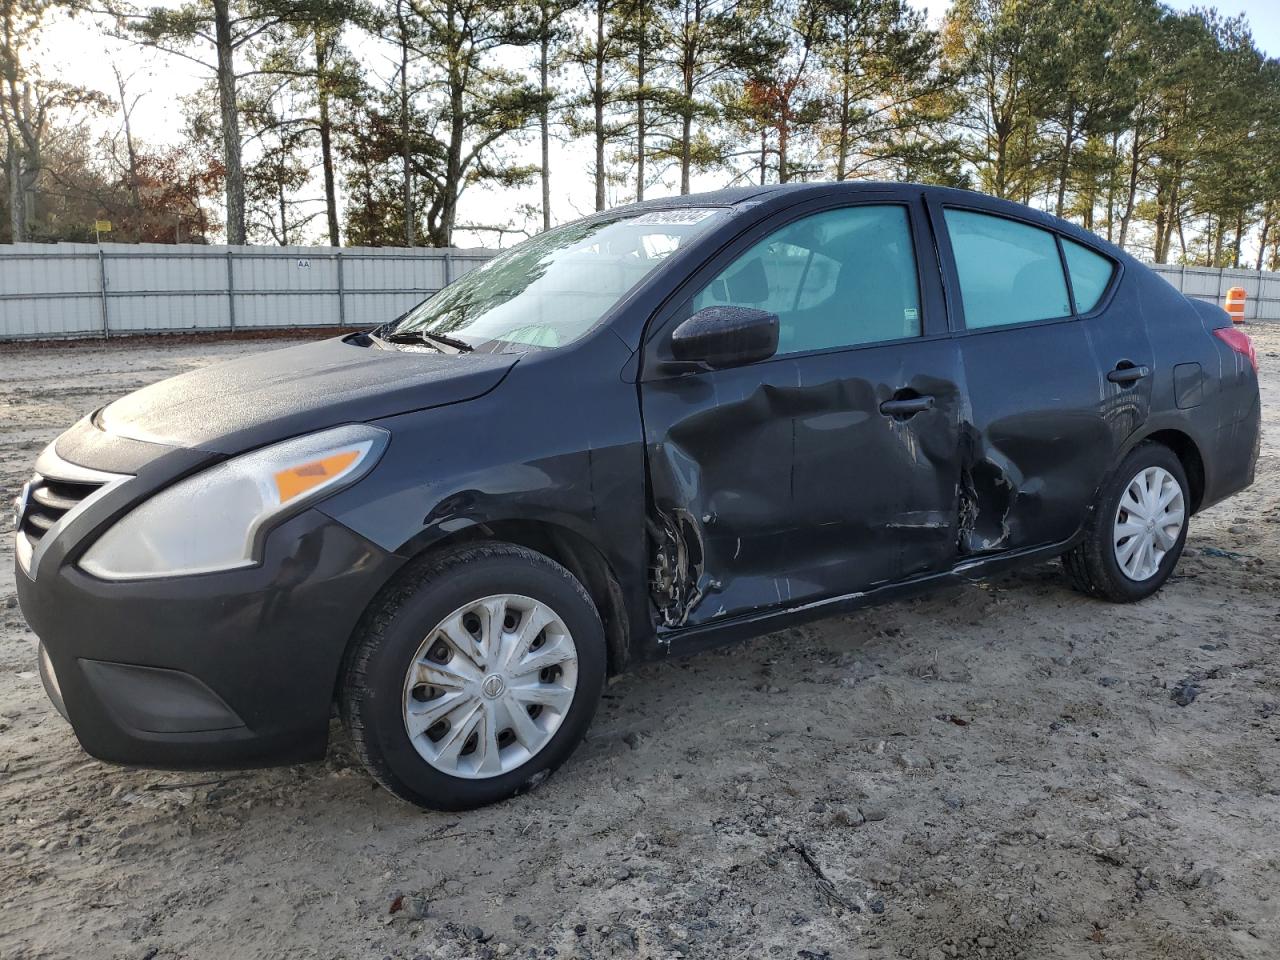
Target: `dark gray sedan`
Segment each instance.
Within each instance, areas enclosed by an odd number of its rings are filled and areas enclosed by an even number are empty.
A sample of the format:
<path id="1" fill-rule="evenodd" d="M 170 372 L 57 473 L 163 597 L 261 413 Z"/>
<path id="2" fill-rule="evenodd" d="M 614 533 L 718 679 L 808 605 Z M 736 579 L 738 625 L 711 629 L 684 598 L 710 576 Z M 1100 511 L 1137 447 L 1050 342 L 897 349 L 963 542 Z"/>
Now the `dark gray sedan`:
<path id="1" fill-rule="evenodd" d="M 38 637 L 45 687 L 91 755 L 123 763 L 199 768 L 320 758 L 335 704 L 372 775 L 401 797 L 424 806 L 466 809 L 534 787 L 570 755 L 594 714 L 607 676 L 635 665 L 1059 555 L 1079 589 L 1114 603 L 1141 600 L 1161 587 L 1177 562 L 1192 514 L 1250 484 L 1258 455 L 1260 412 L 1255 356 L 1248 338 L 1215 306 L 1190 301 L 1128 255 L 1062 220 L 972 193 L 913 185 L 823 184 L 734 190 L 618 208 L 540 235 L 483 265 L 396 320 L 366 332 L 203 368 L 138 391 L 86 416 L 44 451 L 18 504 L 17 579 L 21 608 Z"/>

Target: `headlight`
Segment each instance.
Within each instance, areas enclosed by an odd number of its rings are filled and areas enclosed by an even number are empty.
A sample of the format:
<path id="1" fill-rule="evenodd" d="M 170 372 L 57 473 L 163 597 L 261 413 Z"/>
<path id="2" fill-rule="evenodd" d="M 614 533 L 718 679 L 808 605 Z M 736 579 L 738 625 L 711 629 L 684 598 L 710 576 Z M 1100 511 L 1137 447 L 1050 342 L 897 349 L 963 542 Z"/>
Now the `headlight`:
<path id="1" fill-rule="evenodd" d="M 259 537 L 266 525 L 356 481 L 375 465 L 390 436 L 386 430 L 366 425 L 347 425 L 279 443 L 232 459 L 191 476 L 155 494 L 110 527 L 80 559 L 80 568 L 97 577 L 110 580 L 141 579 L 211 572 L 253 565 Z"/>

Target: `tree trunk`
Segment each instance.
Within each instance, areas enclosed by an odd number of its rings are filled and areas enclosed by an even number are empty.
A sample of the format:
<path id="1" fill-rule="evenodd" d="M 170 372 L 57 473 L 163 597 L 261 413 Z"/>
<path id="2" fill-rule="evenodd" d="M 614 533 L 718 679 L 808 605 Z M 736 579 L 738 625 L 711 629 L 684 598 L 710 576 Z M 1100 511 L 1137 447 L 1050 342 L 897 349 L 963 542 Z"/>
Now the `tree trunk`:
<path id="1" fill-rule="evenodd" d="M 1021 202 L 1025 205 L 1031 205 L 1034 186 L 1033 176 L 1023 174 L 1022 182 L 1022 195 Z M 1021 145 L 1024 157 L 1031 156 L 1030 143 L 1034 131 L 1027 123 L 1022 126 Z M 1049 194 L 1048 188 L 1046 188 L 1046 202 Z"/>
<path id="2" fill-rule="evenodd" d="M 442 195 L 438 204 L 439 217 L 431 233 L 432 245 L 445 248 L 452 244 L 452 232 L 456 223 L 458 203 L 464 187 L 462 176 L 462 161 L 466 132 L 466 119 L 465 115 L 467 82 L 462 66 L 465 60 L 464 45 L 464 31 L 457 27 L 458 11 L 453 0 L 449 0 L 446 7 L 448 45 L 445 50 L 448 66 L 448 104 L 449 132 Z"/>
<path id="3" fill-rule="evenodd" d="M 332 47 L 327 31 L 317 28 L 315 36 L 316 73 L 318 102 L 318 119 L 327 222 L 330 246 L 340 246 L 340 237 L 332 143 L 332 123 L 330 115 L 330 101 L 328 63 Z"/>
<path id="4" fill-rule="evenodd" d="M 1008 134 L 1002 133 L 997 130 L 996 145 L 994 194 L 999 198 L 1006 199 L 1007 179 L 1007 168 Z"/>
<path id="5" fill-rule="evenodd" d="M 1134 139 L 1130 152 L 1127 189 L 1125 207 L 1122 216 L 1117 246 L 1125 247 L 1128 231 L 1136 203 L 1137 190 L 1141 164 L 1141 149 L 1138 135 L 1135 130 Z"/>
<path id="6" fill-rule="evenodd" d="M 237 245 L 246 243 L 244 179 L 241 156 L 241 141 L 234 61 L 234 51 L 229 0 L 213 0 L 215 19 L 215 42 L 217 54 L 217 81 L 221 119 L 225 175 L 226 219 L 226 235 L 228 244 Z"/>
<path id="7" fill-rule="evenodd" d="M 439 222 L 432 238 L 435 246 L 448 248 L 452 243 L 452 232 L 455 226 L 459 199 L 463 188 L 461 162 L 463 146 L 466 132 L 464 110 L 464 88 L 460 73 L 451 78 L 451 116 L 449 145 L 446 160 L 445 182 Z M 461 51 L 450 51 L 457 57 Z"/>
<path id="8" fill-rule="evenodd" d="M 1275 208 L 1274 202 L 1266 204 L 1264 211 L 1264 217 L 1262 222 L 1257 263 L 1256 269 L 1261 272 L 1264 268 L 1266 250 L 1272 225 L 1273 216 Z"/>
<path id="9" fill-rule="evenodd" d="M 1068 104 L 1068 111 L 1065 129 L 1063 153 L 1060 161 L 1057 194 L 1055 209 L 1055 215 L 1060 218 L 1063 216 L 1071 156 L 1071 148 L 1074 142 L 1076 132 L 1074 124 L 1075 103 L 1073 97 Z"/>
<path id="10" fill-rule="evenodd" d="M 540 178 L 541 182 L 542 230 L 547 231 L 551 226 L 550 196 L 549 145 L 550 136 L 549 125 L 550 110 L 549 97 L 549 69 L 550 25 L 547 19 L 547 10 L 545 4 L 541 8 L 542 20 L 540 26 L 540 58 L 539 63 L 540 85 L 539 119 L 541 158 Z"/>
<path id="11" fill-rule="evenodd" d="M 289 239 L 287 213 L 287 199 L 282 183 L 277 189 L 277 193 L 278 209 L 281 220 L 281 228 L 279 238 L 279 242 L 281 246 L 288 246 Z"/>
<path id="12" fill-rule="evenodd" d="M 684 9 L 684 28 L 681 53 L 681 89 L 683 101 L 680 107 L 681 123 L 680 145 L 681 195 L 688 195 L 691 191 L 692 145 L 692 125 L 695 109 L 694 98 L 698 64 L 698 47 L 704 10 L 703 0 L 692 0 L 692 4 L 686 3 Z"/>
<path id="13" fill-rule="evenodd" d="M 28 151 L 28 164 L 23 170 L 21 176 L 21 186 L 24 209 L 23 216 L 27 234 L 31 233 L 31 224 L 36 221 L 38 196 L 36 188 L 39 174 L 43 167 L 38 154 L 32 160 L 32 153 Z"/>
<path id="14" fill-rule="evenodd" d="M 1116 192 L 1116 170 L 1119 164 L 1119 155 L 1120 133 L 1116 132 L 1112 136 L 1111 164 L 1108 179 L 1106 209 L 1107 229 L 1106 238 L 1108 242 L 1113 242 Z"/>
<path id="15" fill-rule="evenodd" d="M 647 11 L 646 0 L 640 0 L 637 45 L 637 171 L 636 201 L 644 201 L 645 181 L 646 123 L 646 99 L 647 63 L 646 65 Z"/>
<path id="16" fill-rule="evenodd" d="M 1186 251 L 1185 240 L 1182 236 L 1182 224 L 1179 212 L 1181 201 L 1179 185 L 1181 181 L 1182 164 L 1180 162 L 1175 165 L 1176 178 L 1173 183 L 1170 193 L 1169 211 L 1167 217 L 1168 229 L 1166 233 L 1165 249 L 1162 251 L 1163 259 L 1158 262 L 1164 263 L 1168 262 L 1168 255 L 1172 240 L 1174 228 L 1178 230 L 1184 258 Z"/>
<path id="17" fill-rule="evenodd" d="M 604 70 L 606 53 L 605 46 L 605 27 L 606 5 L 605 0 L 597 0 L 596 45 L 594 63 L 594 87 L 593 94 L 595 149 L 595 210 L 602 211 L 606 206 L 604 105 L 605 107 Z"/>
<path id="18" fill-rule="evenodd" d="M 399 34 L 401 58 L 400 63 L 400 124 L 402 179 L 402 196 L 405 246 L 412 248 L 415 244 L 416 213 L 414 206 L 413 172 L 411 163 L 408 79 L 409 49 L 407 31 L 402 6 L 398 1 L 397 10 L 400 30 Z"/>
<path id="19" fill-rule="evenodd" d="M 132 110 L 128 103 L 125 82 L 118 69 L 113 66 L 118 88 L 128 164 L 127 176 L 129 193 L 134 215 L 141 216 L 141 203 L 138 170 L 138 158 L 135 141 L 132 135 L 131 115 Z"/>
<path id="20" fill-rule="evenodd" d="M 1154 223 L 1153 252 L 1153 260 L 1158 263 L 1163 263 L 1162 254 L 1165 243 L 1165 234 L 1167 227 L 1165 188 L 1158 185 L 1156 195 L 1156 214 Z M 1124 233 L 1122 228 L 1122 239 Z"/>
<path id="21" fill-rule="evenodd" d="M 787 161 L 789 141 L 789 118 L 785 106 L 781 113 L 777 130 L 778 136 L 778 183 L 783 184 L 787 183 L 789 179 Z"/>
<path id="22" fill-rule="evenodd" d="M 838 139 L 837 173 L 836 181 L 844 181 L 848 172 L 848 157 L 851 125 L 850 121 L 851 93 L 848 78 L 852 69 L 850 58 L 846 52 L 842 66 L 841 97 Z"/>
<path id="23" fill-rule="evenodd" d="M 9 205 L 11 242 L 18 243 L 27 241 L 27 227 L 25 219 L 25 206 L 22 193 L 19 151 L 11 134 L 7 144 L 7 173 L 9 189 Z"/>
<path id="24" fill-rule="evenodd" d="M 692 125 L 692 117 L 687 100 L 681 120 L 680 162 L 681 176 L 681 184 L 680 191 L 681 195 L 688 195 L 691 191 L 691 166 L 692 156 L 691 147 Z"/>
<path id="25" fill-rule="evenodd" d="M 1181 179 L 1182 163 L 1178 162 L 1172 165 L 1168 188 L 1159 187 L 1157 191 L 1157 208 L 1154 262 L 1163 264 L 1168 262 L 1168 253 L 1171 243 L 1175 226 L 1179 226 L 1177 213 L 1180 202 L 1178 185 Z"/>

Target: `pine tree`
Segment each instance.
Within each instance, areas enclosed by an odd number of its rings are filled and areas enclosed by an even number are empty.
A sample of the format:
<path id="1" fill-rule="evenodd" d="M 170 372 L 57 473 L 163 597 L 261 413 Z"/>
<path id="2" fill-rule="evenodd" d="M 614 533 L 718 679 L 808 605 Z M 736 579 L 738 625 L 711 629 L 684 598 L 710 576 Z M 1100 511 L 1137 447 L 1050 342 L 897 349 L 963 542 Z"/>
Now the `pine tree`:
<path id="1" fill-rule="evenodd" d="M 821 9 L 824 31 L 818 50 L 825 73 L 825 98 L 823 136 L 825 152 L 834 159 L 835 180 L 882 173 L 907 160 L 921 166 L 928 152 L 918 134 L 939 129 L 949 114 L 944 96 L 951 81 L 940 69 L 940 50 L 937 35 L 926 27 L 924 16 L 903 0 L 825 0 Z M 943 139 L 941 149 L 950 150 L 952 146 Z"/>
<path id="2" fill-rule="evenodd" d="M 950 72 L 957 78 L 958 104 L 956 122 L 965 132 L 965 157 L 976 170 L 982 188 L 999 197 L 1029 200 L 1042 173 L 1038 165 L 1041 154 L 1040 127 L 1046 112 L 1046 88 L 1042 72 L 1049 64 L 1055 35 L 1050 6 L 1037 0 L 956 0 L 946 19 L 943 33 L 944 53 Z"/>

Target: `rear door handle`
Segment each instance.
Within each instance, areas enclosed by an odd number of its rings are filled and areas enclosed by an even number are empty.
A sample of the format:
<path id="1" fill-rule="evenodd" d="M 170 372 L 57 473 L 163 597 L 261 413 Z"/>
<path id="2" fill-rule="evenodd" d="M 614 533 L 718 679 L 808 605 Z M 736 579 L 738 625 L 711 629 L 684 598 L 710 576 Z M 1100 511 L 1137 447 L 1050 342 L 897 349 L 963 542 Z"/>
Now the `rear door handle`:
<path id="1" fill-rule="evenodd" d="M 895 417 L 908 417 L 932 409 L 934 405 L 934 397 L 927 395 L 907 399 L 889 400 L 880 404 L 879 409 L 883 415 Z"/>
<path id="2" fill-rule="evenodd" d="M 1117 368 L 1107 374 L 1107 379 L 1111 382 L 1119 384 L 1131 384 L 1149 375 L 1150 371 L 1147 366 L 1135 366 L 1131 367 Z"/>

